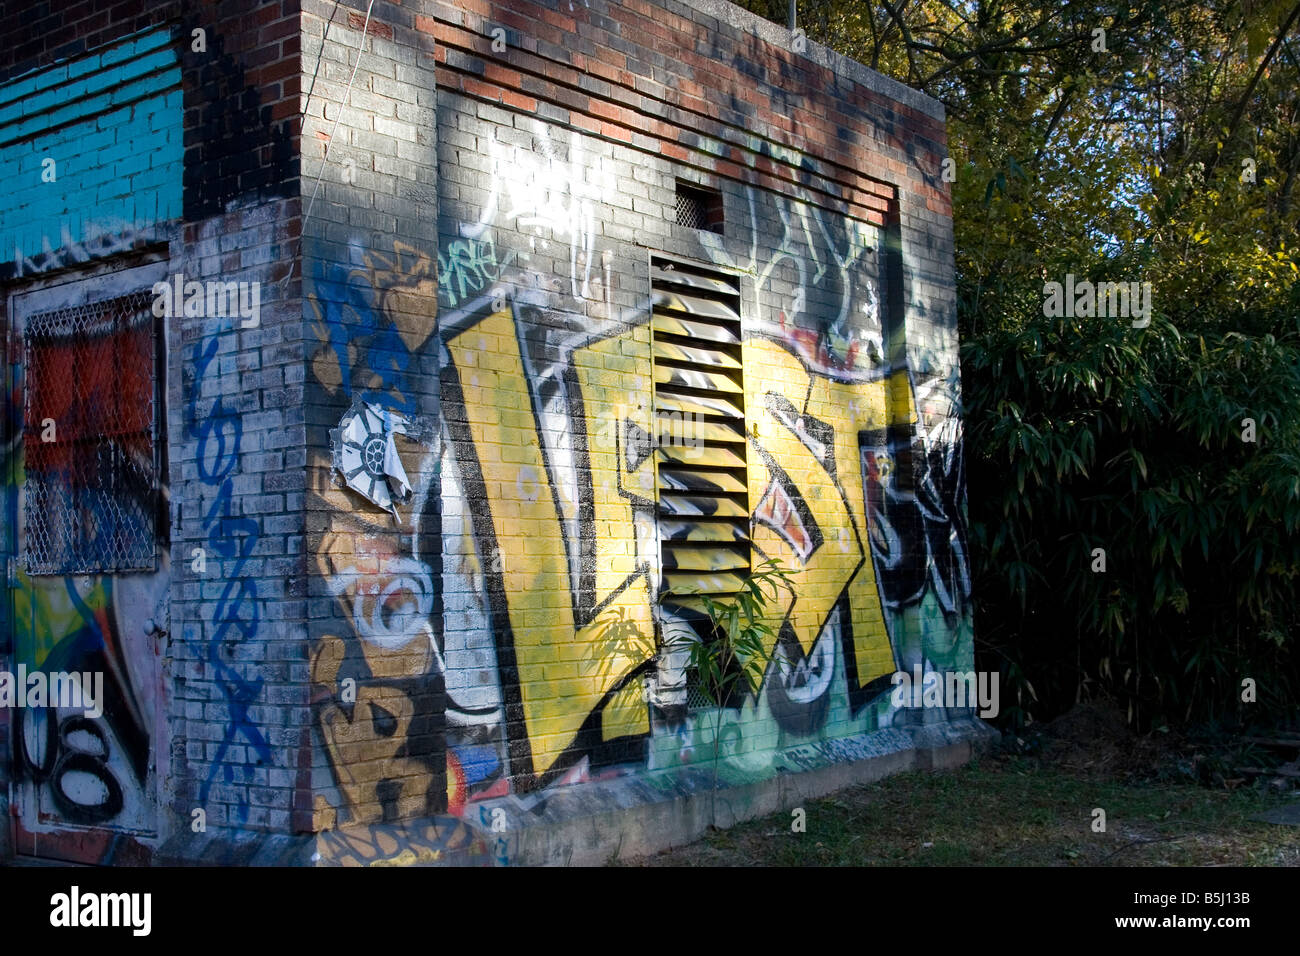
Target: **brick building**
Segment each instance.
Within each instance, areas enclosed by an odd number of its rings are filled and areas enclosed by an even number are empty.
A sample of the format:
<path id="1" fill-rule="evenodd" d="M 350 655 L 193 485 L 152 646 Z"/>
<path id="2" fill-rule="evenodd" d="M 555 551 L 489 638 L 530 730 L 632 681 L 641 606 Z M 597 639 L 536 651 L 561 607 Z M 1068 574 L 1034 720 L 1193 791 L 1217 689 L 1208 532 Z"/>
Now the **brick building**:
<path id="1" fill-rule="evenodd" d="M 965 756 L 983 732 L 968 707 L 899 707 L 892 675 L 972 669 L 951 227 L 942 110 L 936 102 L 729 4 L 713 0 L 162 2 L 65 1 L 0 11 L 0 167 L 10 188 L 0 206 L 0 272 L 9 342 L 4 533 L 9 568 L 0 668 L 28 698 L 0 708 L 0 852 L 99 862 L 588 862 L 686 840 L 708 823 L 716 746 L 723 822 L 785 807 L 854 778 Z M 680 643 L 702 629 L 697 592 L 723 596 L 768 558 L 791 570 L 793 590 L 771 608 L 775 636 L 760 688 L 711 707 Z M 97 709 L 53 699 L 54 674 L 103 675 Z M 32 697 L 30 674 L 48 674 L 49 700 Z"/>

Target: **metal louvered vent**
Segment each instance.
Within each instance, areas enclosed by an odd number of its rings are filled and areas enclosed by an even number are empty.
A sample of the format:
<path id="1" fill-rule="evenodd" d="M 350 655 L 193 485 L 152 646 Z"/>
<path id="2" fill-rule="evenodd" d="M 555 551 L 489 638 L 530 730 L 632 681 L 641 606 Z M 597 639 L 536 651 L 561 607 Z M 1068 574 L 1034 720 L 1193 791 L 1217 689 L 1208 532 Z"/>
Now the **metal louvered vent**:
<path id="1" fill-rule="evenodd" d="M 37 314 L 29 318 L 24 335 L 25 400 L 23 433 L 25 477 L 24 504 L 26 570 L 32 574 L 102 573 L 154 569 L 157 498 L 155 443 L 155 324 L 149 291 L 82 306 Z"/>
<path id="2" fill-rule="evenodd" d="M 750 549 L 744 396 L 741 357 L 740 289 L 734 277 L 655 258 L 652 262 L 654 400 L 655 404 L 658 518 L 662 565 L 662 591 L 674 594 L 727 594 L 737 592 L 750 569 Z"/>

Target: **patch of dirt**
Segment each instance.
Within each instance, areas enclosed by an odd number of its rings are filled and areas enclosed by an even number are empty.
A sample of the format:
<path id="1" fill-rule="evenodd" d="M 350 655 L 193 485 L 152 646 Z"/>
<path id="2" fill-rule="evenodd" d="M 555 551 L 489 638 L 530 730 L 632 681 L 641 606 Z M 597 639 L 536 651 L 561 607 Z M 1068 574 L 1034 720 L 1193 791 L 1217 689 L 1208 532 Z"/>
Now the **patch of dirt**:
<path id="1" fill-rule="evenodd" d="M 1035 728 L 1042 757 L 1068 771 L 1118 778 L 1147 778 L 1191 775 L 1194 771 L 1191 753 L 1185 742 L 1175 734 L 1160 733 L 1138 736 L 1131 731 L 1120 708 L 1111 701 L 1082 702 L 1065 714 Z"/>
<path id="2" fill-rule="evenodd" d="M 1125 742 L 1133 738 L 1117 705 L 1108 701 L 1091 701 L 1076 705 L 1072 710 L 1043 725 L 1040 732 L 1057 740 L 1080 747 L 1085 747 L 1100 741 Z"/>

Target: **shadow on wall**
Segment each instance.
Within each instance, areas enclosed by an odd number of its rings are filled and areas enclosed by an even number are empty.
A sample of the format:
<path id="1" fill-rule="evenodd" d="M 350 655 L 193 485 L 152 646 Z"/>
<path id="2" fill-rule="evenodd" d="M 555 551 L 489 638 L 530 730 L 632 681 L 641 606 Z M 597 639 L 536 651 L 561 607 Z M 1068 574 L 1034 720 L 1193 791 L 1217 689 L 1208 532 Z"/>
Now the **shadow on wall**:
<path id="1" fill-rule="evenodd" d="M 650 303 L 619 305 L 611 250 L 601 249 L 596 224 L 613 183 L 582 146 L 537 124 L 535 151 L 492 143 L 490 199 L 440 250 L 352 248 L 352 262 L 317 263 L 307 283 L 316 341 L 312 373 L 342 419 L 336 431 L 335 480 L 319 565 L 347 626 L 316 640 L 312 663 L 317 734 L 333 769 L 334 797 L 317 805 L 320 823 L 392 824 L 417 815 L 465 815 L 473 801 L 511 795 L 521 807 L 542 807 L 548 786 L 661 770 L 687 773 L 711 750 L 709 721 L 679 707 L 654 628 L 658 581 L 654 467 L 626 446 L 629 430 L 651 431 Z M 888 366 L 878 229 L 838 219 L 802 200 L 768 199 L 750 192 L 742 232 L 756 230 L 758 204 L 775 201 L 782 230 L 772 243 L 734 242 L 726 248 L 772 248 L 765 259 L 735 260 L 719 240 L 709 247 L 716 265 L 750 273 L 769 312 L 748 327 L 745 390 L 751 418 L 750 493 L 755 553 L 795 568 L 795 589 L 763 687 L 726 727 L 727 783 L 771 776 L 779 748 L 873 730 L 890 724 L 889 677 L 902 666 L 971 666 L 960 427 L 951 382 Z M 779 297 L 770 283 L 793 273 L 795 295 Z M 428 394 L 436 361 L 438 395 Z"/>

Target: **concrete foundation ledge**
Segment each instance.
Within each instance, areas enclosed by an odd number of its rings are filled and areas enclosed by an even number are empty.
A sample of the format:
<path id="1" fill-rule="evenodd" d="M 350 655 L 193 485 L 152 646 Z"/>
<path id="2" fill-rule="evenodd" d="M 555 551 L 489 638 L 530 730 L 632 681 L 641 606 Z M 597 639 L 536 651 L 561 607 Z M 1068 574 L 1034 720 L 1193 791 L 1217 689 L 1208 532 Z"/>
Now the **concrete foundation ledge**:
<path id="1" fill-rule="evenodd" d="M 312 835 L 291 836 L 232 832 L 178 835 L 158 850 L 154 863 L 167 865 L 412 866 L 429 865 L 592 866 L 649 855 L 698 840 L 714 821 L 722 828 L 795 807 L 845 787 L 872 782 L 909 769 L 943 769 L 959 766 L 986 749 L 998 733 L 976 717 L 959 717 L 937 723 L 893 728 L 797 746 L 778 753 L 763 775 L 728 766 L 720 768 L 718 790 L 713 792 L 712 764 L 648 772 L 473 803 L 463 817 L 441 816 L 400 823 L 353 824 Z"/>
<path id="2" fill-rule="evenodd" d="M 779 753 L 775 775 L 726 786 L 721 773 L 717 795 L 712 792 L 712 774 L 703 767 L 697 772 L 647 773 L 547 794 L 543 800 L 525 810 L 514 797 L 476 805 L 481 821 L 487 823 L 495 861 L 512 865 L 596 865 L 648 855 L 693 842 L 706 833 L 716 813 L 716 825 L 723 828 L 798 806 L 839 789 L 878 780 L 909 769 L 940 769 L 959 766 L 988 747 L 998 733 L 978 718 L 968 717 L 923 726 L 897 728 L 799 746 Z M 505 831 L 491 832 L 490 824 L 505 819 Z"/>

